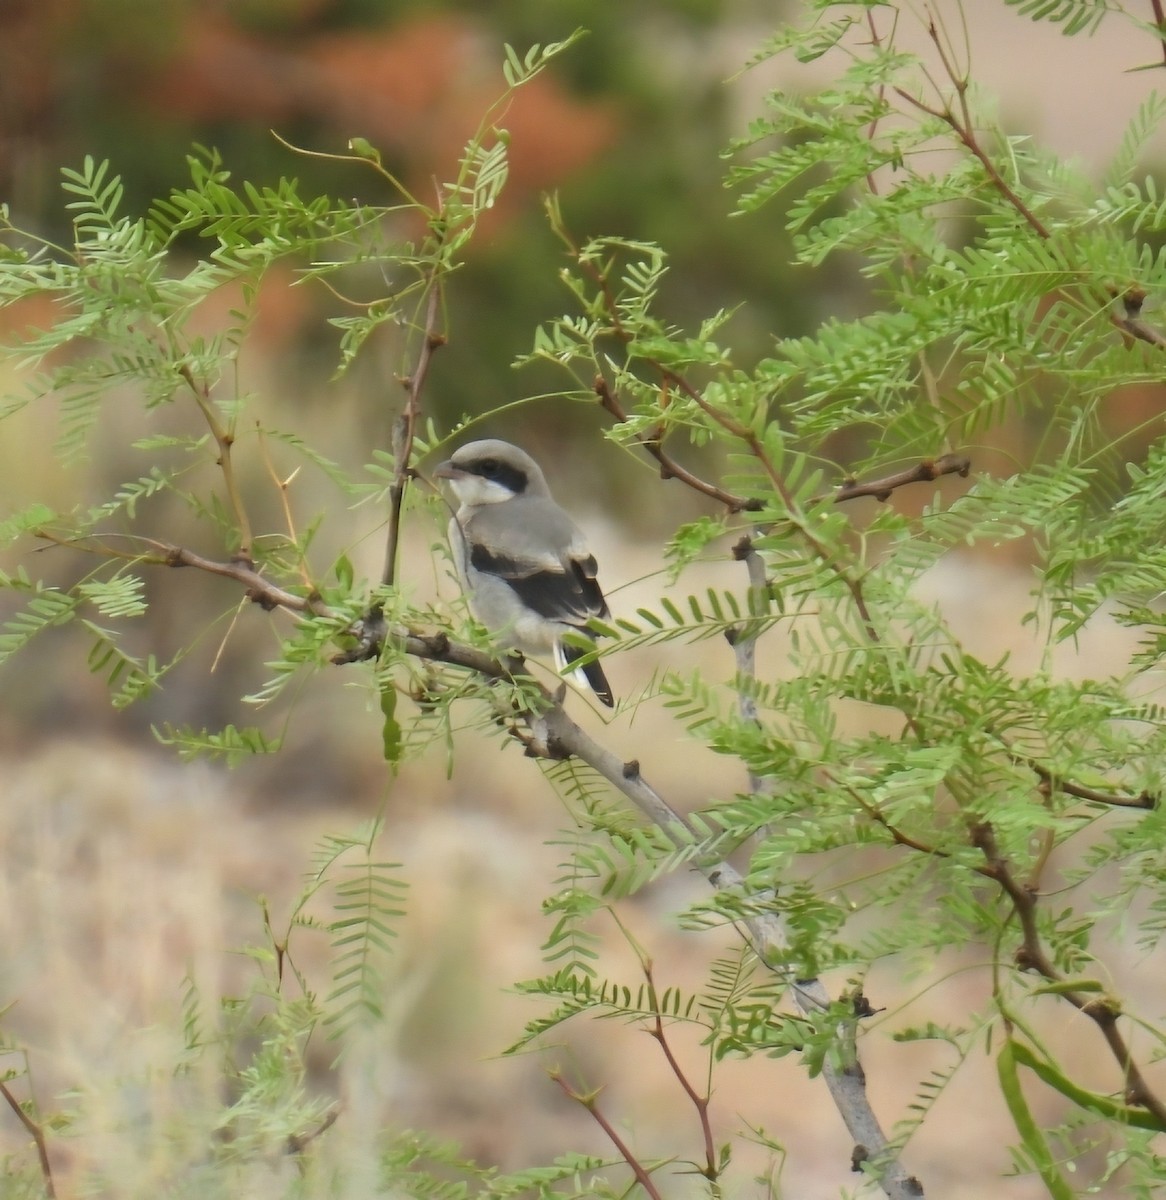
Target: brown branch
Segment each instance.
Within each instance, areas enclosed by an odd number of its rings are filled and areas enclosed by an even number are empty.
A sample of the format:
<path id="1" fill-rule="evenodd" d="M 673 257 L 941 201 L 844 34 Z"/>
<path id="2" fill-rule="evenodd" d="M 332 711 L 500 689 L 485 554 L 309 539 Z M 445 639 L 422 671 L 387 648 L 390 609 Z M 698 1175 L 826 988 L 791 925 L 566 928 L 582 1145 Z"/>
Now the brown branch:
<path id="1" fill-rule="evenodd" d="M 942 108 L 931 106 L 898 85 L 892 89 L 902 99 L 917 109 L 946 123 L 965 147 L 983 166 L 992 184 L 1017 212 L 1042 239 L 1049 239 L 1050 232 L 1007 182 L 980 144 L 970 123 L 965 126 L 948 105 Z M 966 96 L 961 91 L 960 99 L 963 110 L 967 112 Z M 934 34 L 934 24 L 929 30 Z"/>
<path id="2" fill-rule="evenodd" d="M 717 501 L 726 507 L 730 513 L 745 511 L 757 511 L 764 506 L 756 499 L 739 497 L 696 475 L 680 464 L 664 450 L 662 432 L 659 426 L 655 430 L 638 436 L 635 441 L 659 463 L 661 480 L 677 479 L 690 488 Z M 598 375 L 593 387 L 603 409 L 620 422 L 627 421 L 627 413 L 617 399 L 605 377 Z"/>
<path id="3" fill-rule="evenodd" d="M 950 852 L 923 842 L 903 832 L 889 821 L 877 806 L 871 804 L 854 788 L 842 784 L 845 790 L 871 820 L 884 828 L 891 837 L 894 843 L 927 855 L 940 858 L 951 858 Z M 995 878 L 988 867 L 976 866 L 972 869 L 980 874 Z M 827 775 L 831 782 L 838 786 L 838 781 Z"/>
<path id="4" fill-rule="evenodd" d="M 325 1116 L 316 1128 L 302 1134 L 290 1134 L 287 1139 L 287 1152 L 293 1155 L 301 1153 L 314 1140 L 318 1138 L 334 1125 L 340 1114 L 340 1106 L 336 1105 Z"/>
<path id="5" fill-rule="evenodd" d="M 650 1175 L 604 1115 L 598 1105 L 597 1100 L 598 1092 L 581 1093 L 574 1090 L 566 1081 L 558 1070 L 554 1070 L 549 1075 L 570 1099 L 583 1106 L 607 1136 L 623 1159 L 631 1169 L 635 1178 L 647 1195 L 655 1200 L 664 1200 Z"/>
<path id="6" fill-rule="evenodd" d="M 986 821 L 972 827 L 972 842 L 983 853 L 989 873 L 1010 899 L 1021 927 L 1022 944 L 1015 956 L 1019 969 L 1033 970 L 1051 982 L 1061 984 L 1066 981 L 1045 952 L 1036 921 L 1037 896 L 1033 889 L 1019 883 L 1013 875 L 1009 864 L 1000 852 L 993 827 Z M 1120 1003 L 1112 997 L 1088 996 L 1071 988 L 1059 988 L 1057 994 L 1095 1022 L 1123 1073 L 1125 1102 L 1148 1110 L 1166 1129 L 1166 1106 L 1148 1085 L 1117 1024 L 1121 1011 Z"/>
<path id="7" fill-rule="evenodd" d="M 386 553 L 382 582 L 387 588 L 395 582 L 403 501 L 411 471 L 410 465 L 417 424 L 421 411 L 421 398 L 434 353 L 447 341 L 437 327 L 440 314 L 441 291 L 435 268 L 433 276 L 429 281 L 425 323 L 422 343 L 415 368 L 405 382 L 407 397 L 405 407 L 393 426 L 394 478 L 389 492 L 390 504 Z"/>
<path id="8" fill-rule="evenodd" d="M 301 595 L 286 591 L 260 575 L 250 563 L 234 560 L 225 562 L 209 559 L 188 549 L 148 539 L 142 539 L 156 550 L 156 554 L 140 556 L 138 560 L 174 568 L 191 567 L 234 580 L 244 586 L 246 599 L 268 610 L 279 608 L 319 616 L 329 615 L 329 611 L 315 592 Z"/>
<path id="9" fill-rule="evenodd" d="M 673 383 L 711 419 L 731 435 L 743 441 L 765 472 L 803 539 L 823 562 L 829 564 L 850 593 L 868 638 L 874 645 L 882 642 L 866 602 L 861 580 L 855 578 L 836 562 L 826 547 L 805 523 L 794 519 L 795 505 L 784 478 L 774 465 L 760 440 L 754 432 L 708 402 L 692 384 L 673 370 L 654 360 L 647 360 L 658 370 L 663 378 Z"/>
<path id="10" fill-rule="evenodd" d="M 659 1044 L 670 1069 L 696 1110 L 702 1133 L 706 1163 L 700 1173 L 712 1183 L 719 1177 L 713 1133 L 709 1115 L 710 1095 L 698 1093 L 691 1083 L 676 1057 L 667 1039 L 650 962 L 646 962 L 643 968 L 648 987 L 649 1002 L 655 1015 L 653 1025 L 647 1032 Z"/>
<path id="11" fill-rule="evenodd" d="M 950 127 L 960 142 L 982 165 L 991 183 L 1041 239 L 1049 240 L 1052 232 L 1027 205 L 1005 179 L 979 141 L 973 123 L 967 97 L 969 79 L 957 73 L 944 48 L 935 21 L 931 19 L 928 25 L 928 32 L 958 98 L 959 114 L 953 112 L 951 105 L 945 102 L 942 107 L 934 107 L 897 85 L 892 89 L 902 99 L 917 110 L 942 121 Z M 1166 336 L 1140 319 L 1141 299 L 1140 289 L 1132 289 L 1123 299 L 1124 313 L 1111 312 L 1110 320 L 1128 338 L 1136 339 L 1161 348 L 1166 346 Z M 1166 13 L 1161 0 L 1151 0 L 1157 25 L 1162 34 L 1162 52 L 1166 63 Z"/>
<path id="12" fill-rule="evenodd" d="M 248 564 L 252 563 L 253 534 L 234 470 L 232 452 L 235 436 L 233 431 L 222 424 L 210 399 L 209 388 L 205 382 L 201 385 L 196 382 L 189 365 L 183 363 L 178 366 L 178 373 L 189 387 L 215 440 L 218 450 L 217 464 L 222 472 L 229 502 L 239 528 L 240 545 L 237 554 L 238 558 Z"/>
<path id="13" fill-rule="evenodd" d="M 871 44 L 877 51 L 881 49 L 882 42 L 877 29 L 872 10 L 867 11 L 867 22 L 871 37 Z M 866 178 L 868 188 L 873 195 L 878 195 L 878 188 L 873 168 L 867 172 Z M 870 123 L 867 129 L 867 140 L 873 145 L 879 121 L 876 116 Z M 882 104 L 885 97 L 887 84 L 883 82 L 879 86 L 876 94 L 878 103 Z M 894 20 L 898 20 L 896 12 Z"/>
<path id="14" fill-rule="evenodd" d="M 664 430 L 662 422 L 652 431 L 637 438 L 638 443 L 659 463 L 661 479 L 676 478 L 694 490 L 718 501 L 732 513 L 743 511 L 758 511 L 764 506 L 754 499 L 738 497 L 699 477 L 682 466 L 663 449 Z M 611 326 L 611 335 L 626 345 L 632 341 L 632 335 L 623 324 L 607 274 L 589 261 L 584 261 L 579 247 L 561 223 L 555 228 L 571 256 L 583 271 L 590 275 L 601 295 Z M 618 421 L 625 422 L 628 415 L 601 373 L 594 381 L 594 389 L 604 409 Z M 716 412 L 707 408 L 703 399 L 680 377 L 655 360 L 647 359 L 648 363 L 657 370 L 664 381 L 678 384 L 690 398 L 712 415 Z"/>
<path id="15" fill-rule="evenodd" d="M 1154 15 L 1154 22 L 1159 32 L 1160 39 L 1164 62 L 1166 65 L 1166 10 L 1163 5 L 1162 0 L 1150 0 Z"/>
<path id="16" fill-rule="evenodd" d="M 1012 752 L 1012 757 L 1014 761 L 1031 769 L 1047 787 L 1079 799 L 1110 806 L 1152 810 L 1158 807 L 1160 801 L 1159 797 L 1146 791 L 1134 796 L 1104 792 L 1077 784 L 1059 777 L 1046 767 L 1028 756 Z"/>
<path id="17" fill-rule="evenodd" d="M 42 1127 L 30 1117 L 5 1083 L 0 1080 L 0 1092 L 33 1141 L 37 1151 L 46 1200 L 55 1200 L 56 1193 L 46 1141 Z"/>
<path id="18" fill-rule="evenodd" d="M 965 455 L 948 453 L 934 459 L 924 459 L 912 467 L 878 480 L 862 483 L 853 478 L 846 479 L 833 496 L 834 503 L 840 503 L 862 497 L 873 497 L 882 502 L 886 501 L 895 489 L 912 483 L 933 481 L 945 475 L 956 474 L 964 478 L 968 476 L 972 461 Z"/>

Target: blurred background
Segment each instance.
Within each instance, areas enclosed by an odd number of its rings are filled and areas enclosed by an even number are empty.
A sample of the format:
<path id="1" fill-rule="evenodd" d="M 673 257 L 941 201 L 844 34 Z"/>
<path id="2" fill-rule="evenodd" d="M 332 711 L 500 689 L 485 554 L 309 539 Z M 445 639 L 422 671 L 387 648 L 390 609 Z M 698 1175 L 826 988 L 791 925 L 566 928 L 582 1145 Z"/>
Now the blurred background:
<path id="1" fill-rule="evenodd" d="M 334 1137 L 357 1153 L 381 1124 L 427 1128 L 463 1141 L 467 1153 L 512 1168 L 573 1148 L 607 1151 L 602 1137 L 545 1077 L 558 1060 L 589 1086 L 606 1085 L 606 1104 L 646 1157 L 693 1151 L 697 1137 L 674 1083 L 628 1029 L 577 1025 L 558 1058 L 495 1058 L 539 1007 L 499 990 L 542 969 L 537 948 L 549 930 L 534 905 L 556 876 L 561 851 L 545 842 L 571 820 L 518 749 L 467 739 L 451 766 L 437 753 L 390 778 L 380 757 L 380 717 L 370 681 L 357 669 L 324 673 L 258 714 L 238 699 L 259 686 L 286 618 L 239 605 L 233 584 L 178 571 L 149 579 L 151 612 L 130 640 L 136 653 L 172 654 L 198 628 L 198 645 L 145 704 L 114 712 L 76 629 L 53 630 L 0 674 L 0 773 L 6 831 L 0 842 L 0 1004 L 7 1036 L 28 1046 L 43 1107 L 67 1106 L 73 1089 L 109 1120 L 53 1144 L 66 1196 L 90 1170 L 118 1175 L 128 1195 L 156 1195 L 169 1165 L 150 1149 L 158 1112 L 200 1103 L 150 1072 L 178 1055 L 183 975 L 191 973 L 208 998 L 244 988 L 252 967 L 230 950 L 262 939 L 259 895 L 285 920 L 319 838 L 386 810 L 385 856 L 401 861 L 413 889 L 384 1036 L 371 1055 L 332 1066 L 332 1046 L 316 1051 L 317 1084 L 346 1098 Z M 741 76 L 743 64 L 782 18 L 800 13 L 794 0 L 643 0 L 632 6 L 572 0 L 398 0 L 4 0 L 0 9 L 0 189 L 15 225 L 67 241 L 58 168 L 107 157 L 125 180 L 129 213 L 183 182 L 191 144 L 216 147 L 239 180 L 302 179 L 301 193 L 360 194 L 368 179 L 289 152 L 270 133 L 309 149 L 341 154 L 352 136 L 366 137 L 415 190 L 447 176 L 501 83 L 502 45 L 554 41 L 585 25 L 590 36 L 522 92 L 502 121 L 512 134 L 510 184 L 448 292 L 448 346 L 437 356 L 425 403 L 439 425 L 563 387 L 564 379 L 510 366 L 532 343 L 534 327 L 571 307 L 540 197 L 555 190 L 576 238 L 607 233 L 661 241 L 673 260 L 662 307 L 689 328 L 721 306 L 745 305 L 730 334 L 743 365 L 766 353 L 774 335 L 801 335 L 869 304 L 851 263 L 795 272 L 779 208 L 732 219 L 721 153 L 775 85 L 812 88 L 825 80 L 822 62 L 780 79 L 771 64 Z M 1151 40 L 1112 21 L 1095 37 L 1067 39 L 994 1 L 966 6 L 974 77 L 999 98 L 1003 121 L 1100 170 L 1150 87 Z M 293 287 L 290 273 L 270 272 L 239 368 L 257 410 L 354 471 L 382 446 L 400 398 L 401 344 L 374 341 L 342 380 L 324 293 Z M 596 407 L 533 398 L 480 431 L 513 438 L 555 467 L 555 488 L 596 542 L 613 608 L 627 611 L 660 595 L 660 538 L 706 508 L 600 437 L 606 419 Z M 789 1195 L 830 1197 L 849 1184 L 849 1144 L 823 1089 L 789 1060 L 730 1066 L 715 1105 L 720 1137 L 752 1119 L 790 1147 Z M 96 499 L 145 468 L 124 449 L 145 419 L 130 398 L 109 410 L 87 462 L 66 468 L 53 457 L 56 413 L 28 410 L 0 424 L 0 517 L 38 498 L 64 506 Z M 908 1158 L 936 1196 L 977 1197 L 985 1153 L 1006 1164 L 1000 1114 L 978 1104 L 985 1076 L 963 1074 Z M 1025 602 L 1024 564 L 961 560 L 926 581 L 972 649 L 1032 664 L 1036 650 L 1009 619 Z M 725 794 L 724 773 L 655 706 L 599 732 L 684 810 Z M 150 735 L 159 724 L 258 724 L 287 738 L 283 753 L 233 770 L 180 763 Z M 322 476 L 306 470 L 290 494 L 301 517 L 326 509 L 319 558 L 346 551 L 368 579 L 379 575 L 384 513 L 349 508 Z M 682 878 L 653 888 L 628 906 L 628 924 L 656 958 L 662 981 L 695 986 L 704 957 L 667 917 L 702 887 Z M 611 660 L 616 692 L 631 697 L 656 671 L 696 661 L 716 680 L 734 670 L 726 647 L 671 646 Z M 877 1109 L 897 1115 L 931 1064 L 927 1048 L 882 1046 L 867 1063 Z M 444 514 L 432 503 L 410 517 L 406 555 L 419 593 L 453 593 L 432 547 L 443 536 Z M 976 1000 L 946 976 L 976 962 L 968 947 L 937 967 L 937 984 L 895 1021 L 922 1020 Z M 1060 665 L 1080 677 L 1105 671 L 1124 634 L 1100 621 Z M 710 561 L 689 585 L 740 586 L 737 566 Z M 149 514 L 157 537 L 182 542 L 181 514 L 161 504 Z M 0 312 L 5 342 L 48 316 L 25 308 Z M 1161 396 L 1131 396 L 1111 419 L 1135 425 Z M 262 464 L 251 462 L 256 505 L 279 517 Z M 196 410 L 155 413 L 158 428 L 198 429 Z M 87 567 L 53 549 L 51 571 L 72 580 Z M 0 1110 L 0 1148 L 24 1145 L 13 1118 Z M 776 634 L 763 647 L 763 670 L 781 672 L 783 648 Z M 326 944 L 304 940 L 306 969 L 326 970 Z M 605 972 L 635 982 L 633 964 L 616 949 Z M 248 1195 L 282 1194 L 277 1174 L 250 1181 Z M 875 1004 L 891 1004 L 901 981 L 873 980 Z M 1001 1196 L 1039 1195 L 1027 1181 L 1004 1181 Z M 227 295 L 205 321 L 224 322 L 233 299 Z M 987 1123 L 973 1138 L 965 1130 L 971 1111 Z"/>

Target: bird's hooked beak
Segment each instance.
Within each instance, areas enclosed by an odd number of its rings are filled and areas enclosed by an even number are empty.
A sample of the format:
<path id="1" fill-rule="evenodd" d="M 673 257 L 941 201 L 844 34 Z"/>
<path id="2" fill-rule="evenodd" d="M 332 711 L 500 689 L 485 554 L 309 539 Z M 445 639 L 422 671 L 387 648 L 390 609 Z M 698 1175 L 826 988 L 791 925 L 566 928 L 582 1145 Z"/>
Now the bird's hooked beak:
<path id="1" fill-rule="evenodd" d="M 465 470 L 455 465 L 451 458 L 440 463 L 433 469 L 432 474 L 433 478 L 455 480 L 464 478 L 469 474 Z"/>

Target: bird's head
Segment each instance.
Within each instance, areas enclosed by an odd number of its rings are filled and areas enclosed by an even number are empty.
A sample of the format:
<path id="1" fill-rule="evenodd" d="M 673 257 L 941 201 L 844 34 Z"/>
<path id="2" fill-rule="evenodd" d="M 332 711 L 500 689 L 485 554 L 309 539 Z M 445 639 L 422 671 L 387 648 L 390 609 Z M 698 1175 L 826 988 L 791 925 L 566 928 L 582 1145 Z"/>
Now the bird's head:
<path id="1" fill-rule="evenodd" d="M 476 506 L 503 502 L 519 496 L 550 496 L 541 469 L 528 454 L 512 444 L 494 439 L 470 442 L 458 448 L 451 457 L 437 466 L 433 472 L 435 478 L 448 480 L 453 491 L 463 505 Z"/>

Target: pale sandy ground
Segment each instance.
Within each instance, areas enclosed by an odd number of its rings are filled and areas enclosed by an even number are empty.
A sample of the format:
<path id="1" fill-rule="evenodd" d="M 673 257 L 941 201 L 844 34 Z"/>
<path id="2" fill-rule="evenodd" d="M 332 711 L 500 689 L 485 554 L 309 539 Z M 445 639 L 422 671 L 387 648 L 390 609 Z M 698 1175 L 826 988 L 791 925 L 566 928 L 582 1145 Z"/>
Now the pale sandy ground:
<path id="1" fill-rule="evenodd" d="M 53 1143 L 62 1196 L 71 1196 L 86 1169 L 104 1169 L 119 1180 L 114 1196 L 162 1195 L 172 1161 L 152 1122 L 194 1125 L 211 1102 L 203 1079 L 179 1088 L 166 1073 L 180 1047 L 182 978 L 191 972 L 207 997 L 240 991 L 253 968 L 233 950 L 262 939 L 256 895 L 266 896 L 278 925 L 310 866 L 311 849 L 324 833 L 350 830 L 386 803 L 384 854 L 401 862 L 413 889 L 383 1030 L 332 1073 L 326 1044 L 315 1051 L 318 1085 L 345 1098 L 327 1150 L 359 1165 L 382 1124 L 435 1129 L 462 1140 L 467 1153 L 514 1167 L 571 1148 L 607 1152 L 601 1134 L 547 1080 L 546 1066 L 560 1062 L 590 1085 L 605 1085 L 604 1106 L 645 1158 L 696 1150 L 695 1122 L 643 1035 L 614 1024 L 569 1026 L 561 1051 L 504 1061 L 495 1056 L 539 1006 L 504 992 L 507 983 L 542 970 L 537 948 L 546 930 L 536 904 L 554 880 L 560 852 L 545 842 L 567 821 L 530 762 L 492 742 L 461 749 L 451 781 L 432 760 L 389 780 L 375 757 L 379 729 L 364 689 L 327 674 L 302 697 L 290 739 L 310 746 L 291 766 L 260 764 L 235 772 L 177 764 L 136 734 L 120 742 L 62 731 L 3 763 L 4 831 L 0 846 L 0 995 L 6 1035 L 29 1049 L 42 1104 L 70 1109 L 73 1089 L 95 1123 Z M 1124 118 L 1153 83 L 1151 75 L 1120 73 L 1153 57 L 1146 39 L 1118 27 L 1094 40 L 1063 41 L 1053 28 L 1026 24 L 995 4 L 969 3 L 977 76 L 1062 153 L 1104 158 L 1119 138 Z M 849 1141 L 822 1088 L 789 1059 L 724 1066 L 714 1105 L 718 1136 L 728 1137 L 747 1117 L 789 1147 L 783 1194 L 796 1200 L 824 1200 L 855 1184 L 847 1169 Z M 988 1179 L 1005 1170 L 1008 1135 L 989 1060 L 969 1063 L 909 1149 L 908 1161 L 934 1197 L 980 1200 Z M 966 642 L 988 658 L 1008 648 L 1019 672 L 1035 661 L 1016 622 L 1027 590 L 1023 570 L 958 558 L 941 566 L 924 583 Z M 740 786 L 653 707 L 630 726 L 620 720 L 603 736 L 683 809 Z M 653 951 L 660 980 L 696 984 L 714 938 L 677 932 L 668 916 L 704 886 L 683 876 L 654 887 L 624 909 L 630 928 Z M 874 1035 L 864 1043 L 872 1097 L 888 1124 L 901 1115 L 918 1079 L 937 1064 L 929 1047 L 896 1046 Z M 889 968 L 872 978 L 871 995 L 900 1025 L 983 1005 L 989 983 L 972 971 L 939 982 L 905 1012 L 894 1009 L 903 985 Z M 1127 995 L 1151 1018 L 1162 1017 L 1162 963 L 1115 946 L 1112 967 Z M 1052 1020 L 1089 1082 L 1103 1090 L 1115 1086 L 1092 1031 L 1066 1009 Z M 1107 673 L 1123 633 L 1100 621 L 1058 664 L 1070 675 Z M 620 657 L 610 667 L 616 690 L 626 695 L 655 667 L 678 664 L 676 648 Z M 608 580 L 632 579 L 655 547 L 633 553 L 595 519 Z M 75 675 L 30 681 L 30 696 L 59 693 L 62 709 L 94 690 L 78 664 Z M 258 1167 L 239 1195 L 283 1195 L 286 1182 L 277 1159 Z M 305 933 L 299 958 L 323 988 L 325 946 Z M 992 1181 L 993 1195 L 1019 1200 L 1044 1194 L 1029 1180 Z M 334 775 L 310 760 L 318 745 L 342 746 L 348 763 Z M 701 653 L 711 676 L 731 673 L 727 650 L 711 643 Z M 0 1112 L 0 1148 L 23 1145 L 13 1120 Z M 633 981 L 634 965 L 614 948 L 606 972 Z M 1037 1115 L 1052 1120 L 1060 1110 L 1047 1093 L 1032 1092 Z M 617 594 L 628 607 L 656 596 L 651 584 Z M 973 947 L 954 950 L 945 970 L 979 961 Z M 764 648 L 769 667 L 781 668 L 778 636 Z M 736 567 L 711 568 L 714 580 L 732 587 Z M 759 1194 L 741 1169 L 733 1195 Z M 698 1190 L 673 1176 L 670 1198 Z M 680 1044 L 697 1074 L 700 1055 Z"/>

